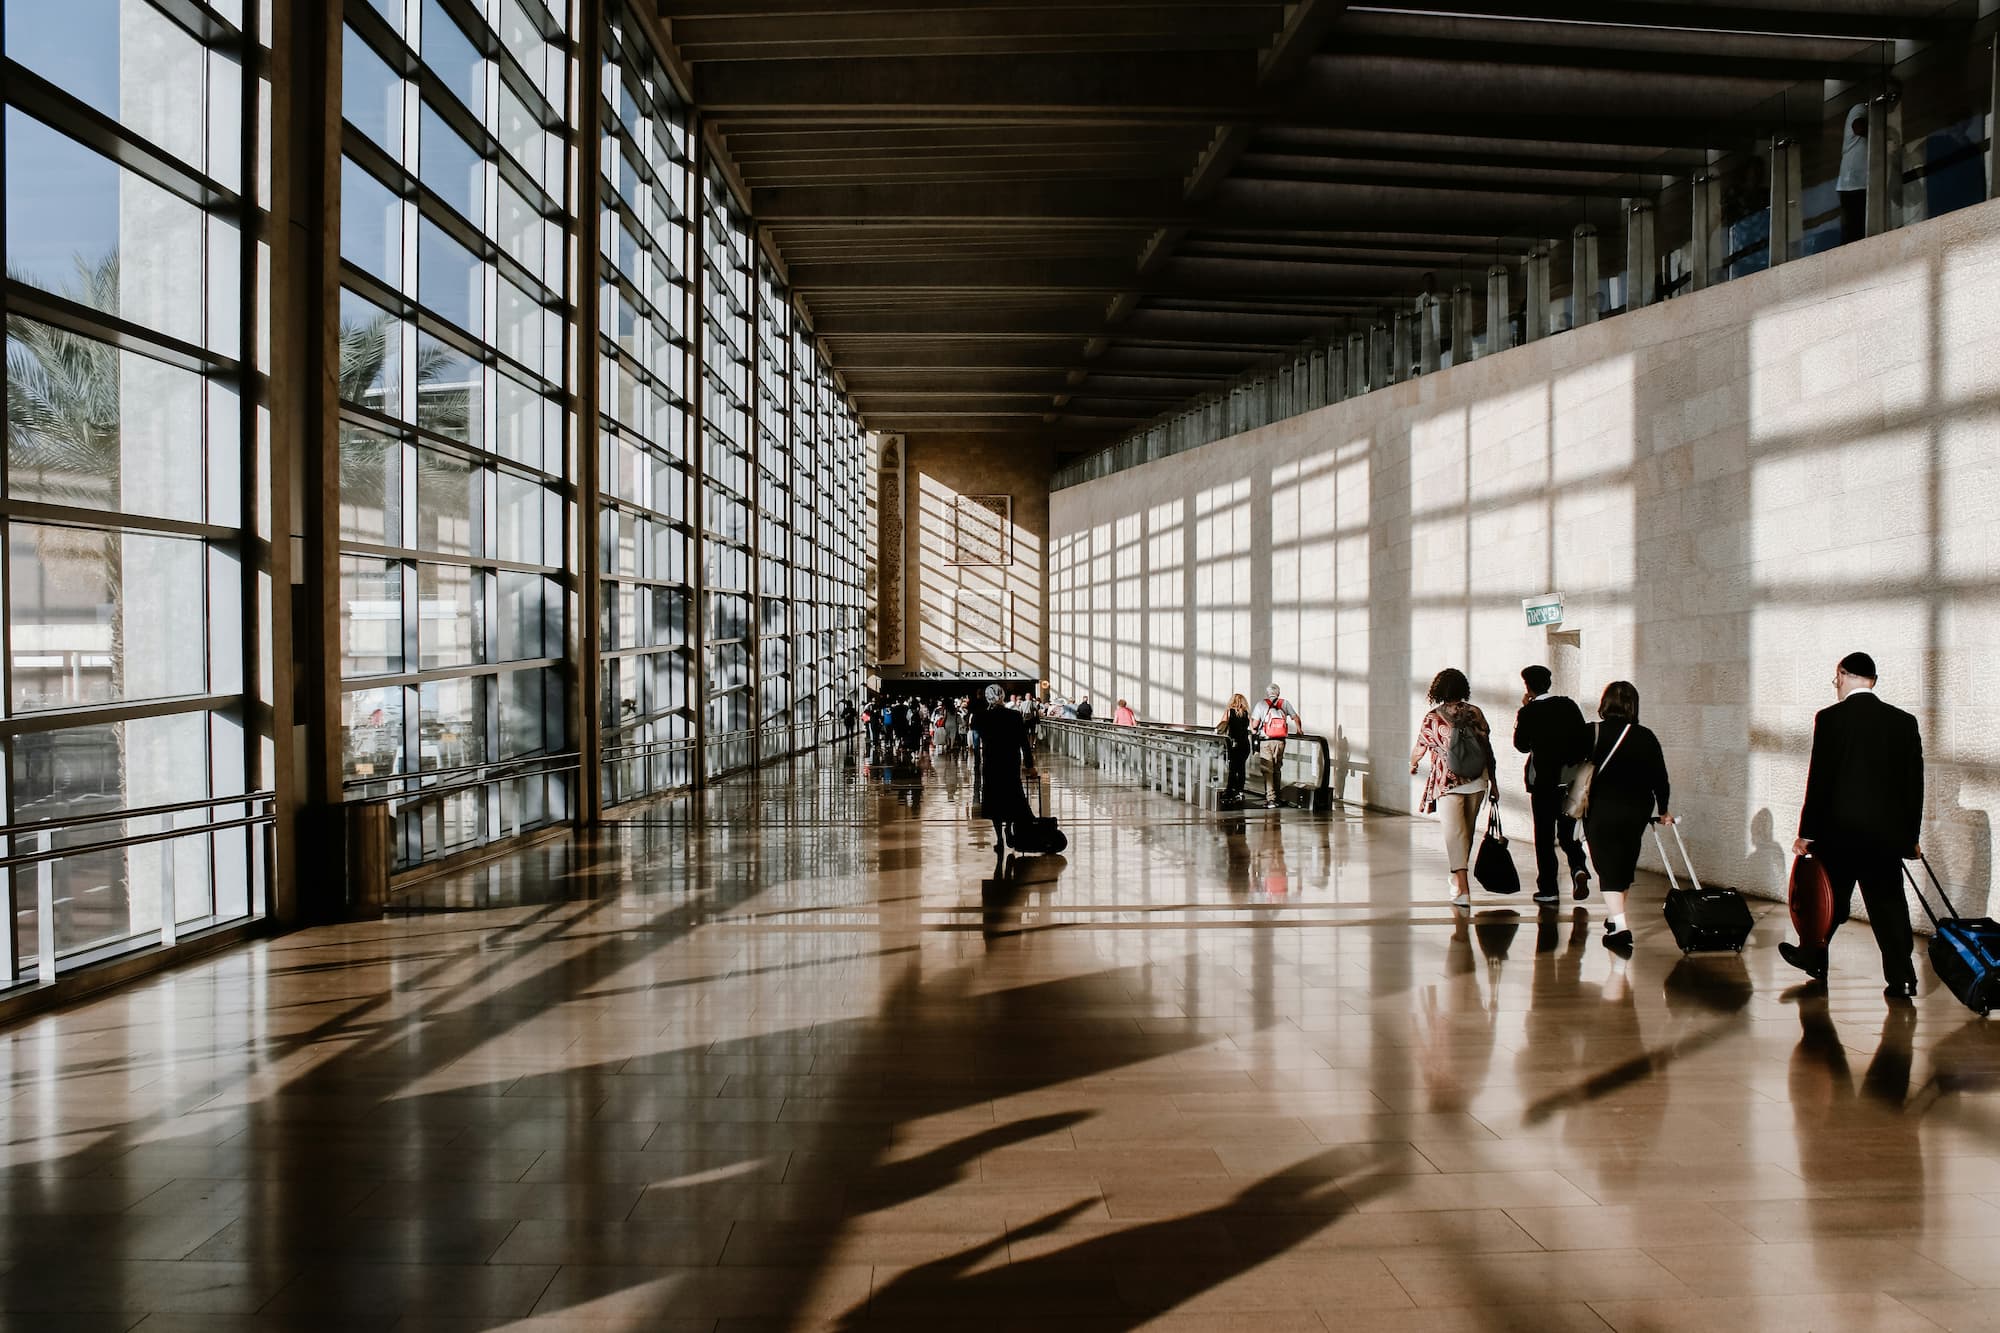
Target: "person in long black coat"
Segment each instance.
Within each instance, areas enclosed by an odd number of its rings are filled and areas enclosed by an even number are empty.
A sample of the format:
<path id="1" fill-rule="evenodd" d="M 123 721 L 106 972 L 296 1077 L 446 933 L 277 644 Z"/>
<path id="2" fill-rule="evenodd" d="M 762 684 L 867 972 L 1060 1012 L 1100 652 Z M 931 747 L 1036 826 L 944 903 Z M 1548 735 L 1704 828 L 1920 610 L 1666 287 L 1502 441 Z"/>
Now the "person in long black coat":
<path id="1" fill-rule="evenodd" d="M 1875 696 L 1876 666 L 1870 655 L 1854 652 L 1837 665 L 1833 680 L 1838 702 L 1817 714 L 1805 797 L 1794 854 L 1819 858 L 1833 889 L 1835 927 L 1847 920 L 1858 881 L 1882 959 L 1886 994 L 1897 998 L 1914 995 L 1913 938 L 1900 861 L 1918 856 L 1925 772 L 1917 719 Z M 1827 950 L 1783 943 L 1779 950 L 1786 961 L 1818 979 L 1826 977 Z"/>
<path id="2" fill-rule="evenodd" d="M 1641 845 L 1648 823 L 1673 823 L 1669 808 L 1670 786 L 1661 746 L 1654 732 L 1639 724 L 1639 697 L 1635 686 L 1626 681 L 1614 681 L 1604 690 L 1590 750 L 1594 770 L 1584 822 L 1589 853 L 1608 907 L 1603 944 L 1614 950 L 1629 949 L 1633 939 L 1625 915 L 1625 897 L 1635 876 Z"/>
<path id="3" fill-rule="evenodd" d="M 985 692 L 985 707 L 975 714 L 969 726 L 978 735 L 981 788 L 981 813 L 994 824 L 996 853 L 1004 854 L 1007 849 L 1007 827 L 1033 816 L 1021 779 L 1028 743 L 1025 723 L 1020 713 L 1004 705 L 1002 692 L 998 686 L 988 686 Z"/>

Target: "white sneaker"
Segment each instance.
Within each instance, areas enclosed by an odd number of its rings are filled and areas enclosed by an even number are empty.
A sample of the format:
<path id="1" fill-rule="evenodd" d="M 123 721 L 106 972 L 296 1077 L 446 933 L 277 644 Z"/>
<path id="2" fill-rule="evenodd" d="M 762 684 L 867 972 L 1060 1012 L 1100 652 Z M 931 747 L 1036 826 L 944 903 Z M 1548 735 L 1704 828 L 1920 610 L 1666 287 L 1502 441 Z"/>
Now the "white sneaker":
<path id="1" fill-rule="evenodd" d="M 1470 905 L 1470 898 L 1469 893 L 1461 893 L 1454 896 L 1451 901 L 1454 908 L 1461 909 L 1469 909 Z"/>

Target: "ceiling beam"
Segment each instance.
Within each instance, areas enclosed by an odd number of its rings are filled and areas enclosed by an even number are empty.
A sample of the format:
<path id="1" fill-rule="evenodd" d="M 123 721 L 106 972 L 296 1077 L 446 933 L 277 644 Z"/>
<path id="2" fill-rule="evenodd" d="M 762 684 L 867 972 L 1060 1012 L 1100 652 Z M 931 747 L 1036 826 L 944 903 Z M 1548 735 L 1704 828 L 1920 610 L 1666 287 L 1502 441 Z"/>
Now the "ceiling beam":
<path id="1" fill-rule="evenodd" d="M 695 100 L 710 117 L 845 114 L 866 110 L 900 115 L 977 112 L 1008 112 L 1060 117 L 1066 113 L 1088 113 L 1113 120 L 1212 121 L 1272 110 L 1249 93 L 1254 76 L 1252 52 L 1138 53 L 1112 57 L 1069 54 L 913 57 L 708 64 L 695 69 Z"/>
<path id="2" fill-rule="evenodd" d="M 1526 0 L 1450 0 L 1444 7 L 1452 13 L 1643 27 L 1888 39 L 1931 40 L 1964 26 L 1948 17 L 1946 7 L 1935 0 L 1867 0 L 1863 3 L 1775 3 L 1767 0 Z"/>

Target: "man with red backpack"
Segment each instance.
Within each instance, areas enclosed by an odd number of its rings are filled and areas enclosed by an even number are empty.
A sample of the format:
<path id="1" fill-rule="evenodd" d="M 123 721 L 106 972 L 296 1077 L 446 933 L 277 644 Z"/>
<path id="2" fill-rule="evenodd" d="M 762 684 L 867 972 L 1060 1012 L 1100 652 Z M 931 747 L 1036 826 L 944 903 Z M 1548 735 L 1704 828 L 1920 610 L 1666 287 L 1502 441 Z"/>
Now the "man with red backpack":
<path id="1" fill-rule="evenodd" d="M 1278 684 L 1272 683 L 1254 711 L 1251 722 L 1251 730 L 1260 740 L 1260 753 L 1265 766 L 1266 809 L 1279 807 L 1280 770 L 1288 735 L 1304 731 L 1299 713 L 1282 695 Z"/>

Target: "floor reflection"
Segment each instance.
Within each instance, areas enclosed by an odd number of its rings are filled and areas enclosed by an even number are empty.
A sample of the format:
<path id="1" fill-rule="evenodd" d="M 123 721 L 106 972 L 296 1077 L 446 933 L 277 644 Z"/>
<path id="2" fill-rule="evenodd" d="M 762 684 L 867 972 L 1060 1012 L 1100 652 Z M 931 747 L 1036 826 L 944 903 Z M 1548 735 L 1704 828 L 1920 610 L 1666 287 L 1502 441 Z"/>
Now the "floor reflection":
<path id="1" fill-rule="evenodd" d="M 1218 817 L 1051 762 L 1044 797 L 1073 839 L 1067 856 L 994 859 L 966 765 L 947 758 L 885 766 L 838 754 L 719 785 L 699 799 L 632 807 L 604 834 L 463 872 L 405 897 L 392 919 L 301 933 L 232 952 L 15 1029 L 0 1039 L 6 1145 L 0 1166 L 0 1327 L 451 1329 L 1082 1328 L 1866 1328 L 1961 1324 L 1985 1308 L 2000 1212 L 2000 1026 L 1968 1019 L 1939 991 L 1896 1009 L 1863 983 L 1789 992 L 1768 955 L 1681 958 L 1648 906 L 1629 962 L 1594 946 L 1589 908 L 1531 915 L 1485 899 L 1469 917 L 1447 907 L 1434 829 L 1379 815 Z"/>

